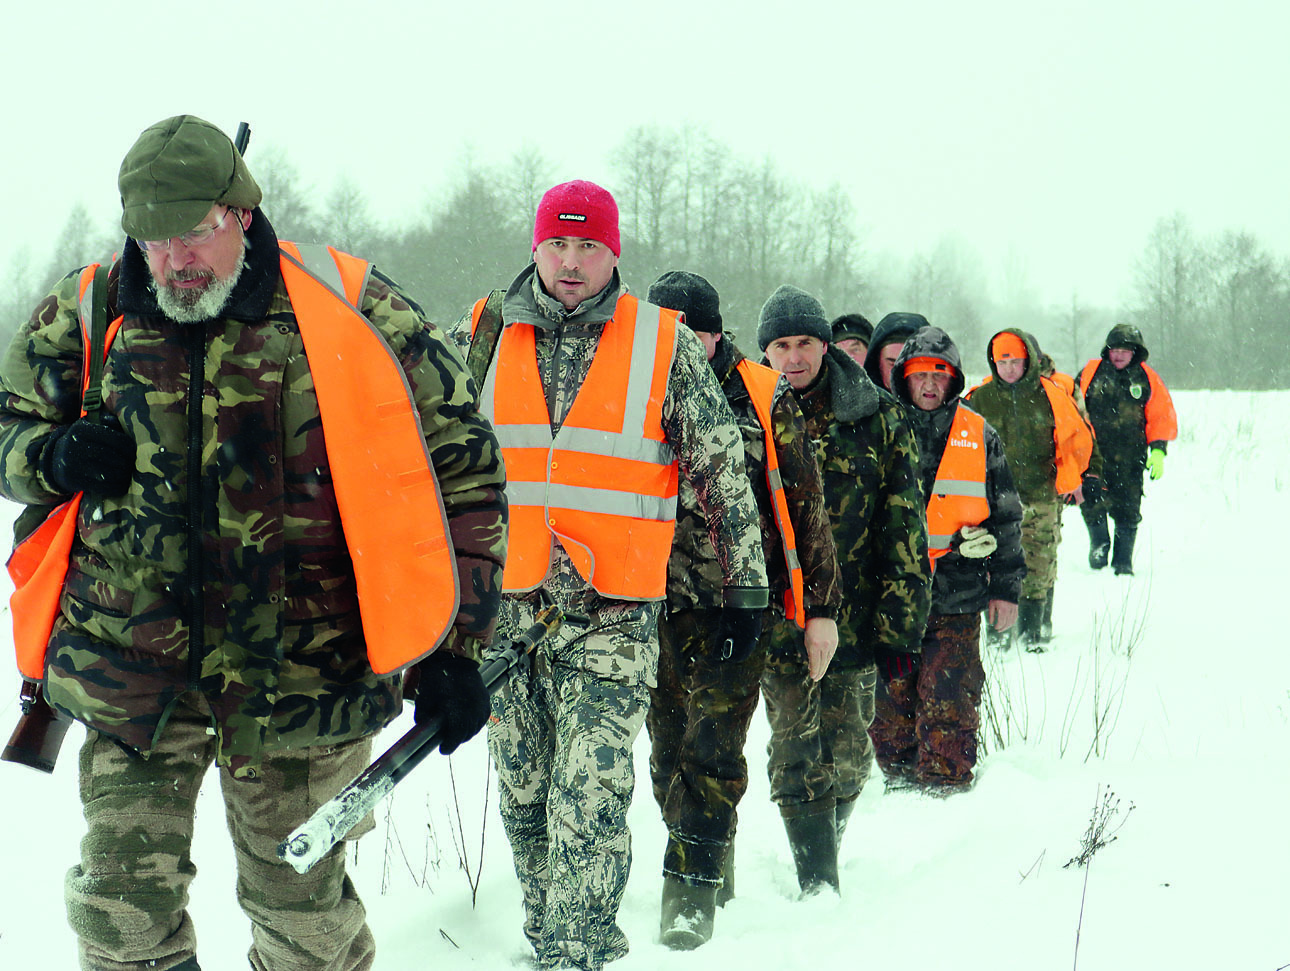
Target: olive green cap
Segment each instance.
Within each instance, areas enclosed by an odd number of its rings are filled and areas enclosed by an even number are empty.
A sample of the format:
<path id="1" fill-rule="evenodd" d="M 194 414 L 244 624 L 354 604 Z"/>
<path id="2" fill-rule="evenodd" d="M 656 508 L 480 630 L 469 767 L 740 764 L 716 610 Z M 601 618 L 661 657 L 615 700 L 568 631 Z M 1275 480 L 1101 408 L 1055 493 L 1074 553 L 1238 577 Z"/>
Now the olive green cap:
<path id="1" fill-rule="evenodd" d="M 180 235 L 196 227 L 215 203 L 248 210 L 258 207 L 263 194 L 228 136 L 217 127 L 193 115 L 179 115 L 146 128 L 124 158 L 117 178 L 123 209 L 121 224 L 126 234 L 134 239 L 158 240 Z"/>

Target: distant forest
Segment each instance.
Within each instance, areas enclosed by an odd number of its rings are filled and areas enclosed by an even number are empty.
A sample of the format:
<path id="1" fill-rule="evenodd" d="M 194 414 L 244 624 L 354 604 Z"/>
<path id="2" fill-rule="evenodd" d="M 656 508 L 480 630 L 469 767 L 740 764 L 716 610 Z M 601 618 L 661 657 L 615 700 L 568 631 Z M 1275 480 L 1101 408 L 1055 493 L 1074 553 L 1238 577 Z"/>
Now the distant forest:
<path id="1" fill-rule="evenodd" d="M 1104 335 L 1116 322 L 1131 322 L 1143 330 L 1153 364 L 1172 388 L 1261 390 L 1290 386 L 1290 260 L 1269 252 L 1255 236 L 1238 228 L 1199 237 L 1181 212 L 1162 217 L 1151 231 L 1133 268 L 1131 304 L 1108 308 L 1084 304 L 1075 293 L 1065 306 L 1041 306 L 1021 272 L 1004 267 L 1002 284 L 993 288 L 971 242 L 952 235 L 906 260 L 865 246 L 855 201 L 838 186 L 816 187 L 795 182 L 768 159 L 743 159 L 699 128 L 641 127 L 630 132 L 608 158 L 613 177 L 607 185 L 620 205 L 624 281 L 639 296 L 666 269 L 685 269 L 705 275 L 721 294 L 723 319 L 744 351 L 756 357 L 755 324 L 762 301 L 781 283 L 792 283 L 818 296 L 830 317 L 859 311 L 875 323 L 889 310 L 917 311 L 948 332 L 958 343 L 969 373 L 983 373 L 985 341 L 1001 327 L 1021 327 L 1033 333 L 1062 370 L 1073 371 L 1099 352 Z M 400 225 L 382 225 L 371 214 L 360 181 L 344 176 L 324 195 L 305 186 L 284 151 L 271 148 L 257 154 L 253 144 L 247 157 L 264 193 L 263 208 L 281 239 L 325 242 L 375 261 L 438 323 L 450 324 L 480 296 L 508 283 L 530 257 L 531 222 L 540 194 L 554 182 L 553 167 L 535 148 L 522 148 L 500 167 L 465 164 L 436 203 L 409 213 Z M 7 281 L 0 299 L 0 339 L 6 344 L 43 294 L 68 270 L 108 256 L 120 245 L 119 231 L 104 231 L 81 205 L 68 215 L 46 267 L 19 258 L 2 272 Z"/>

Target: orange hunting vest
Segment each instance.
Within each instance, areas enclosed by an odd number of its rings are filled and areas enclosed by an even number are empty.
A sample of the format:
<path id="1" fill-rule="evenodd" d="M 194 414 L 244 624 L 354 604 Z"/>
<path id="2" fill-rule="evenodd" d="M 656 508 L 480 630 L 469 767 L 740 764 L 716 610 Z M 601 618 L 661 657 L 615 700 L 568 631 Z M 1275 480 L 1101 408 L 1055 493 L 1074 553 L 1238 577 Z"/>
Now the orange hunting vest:
<path id="1" fill-rule="evenodd" d="M 950 552 L 953 537 L 964 525 L 978 525 L 990 516 L 986 490 L 986 473 L 987 469 L 984 418 L 959 402 L 947 439 L 927 507 L 927 522 L 929 553 L 934 571 L 936 559 Z"/>
<path id="2" fill-rule="evenodd" d="M 771 408 L 777 385 L 782 376 L 777 370 L 743 359 L 735 366 L 748 390 L 758 419 L 762 427 L 766 450 L 766 476 L 777 526 L 780 533 L 790 580 L 790 588 L 785 593 L 785 617 L 805 629 L 804 587 L 803 573 L 796 550 L 794 530 L 789 513 L 772 433 Z"/>
<path id="3" fill-rule="evenodd" d="M 507 593 L 534 589 L 543 582 L 551 565 L 553 540 L 558 539 L 583 579 L 604 597 L 627 600 L 660 600 L 666 593 L 667 566 L 674 533 L 679 462 L 662 429 L 662 408 L 675 351 L 677 312 L 659 308 L 626 294 L 619 297 L 613 318 L 606 323 L 588 373 L 558 433 L 554 434 L 537 364 L 535 327 L 517 321 L 505 324 L 480 395 L 481 410 L 493 422 L 506 465 L 510 529 L 503 588 Z M 485 301 L 474 306 L 472 330 L 478 323 Z"/>
<path id="4" fill-rule="evenodd" d="M 1163 382 L 1153 368 L 1145 364 L 1140 364 L 1148 379 L 1149 394 L 1144 410 L 1146 442 L 1161 441 L 1171 441 L 1176 439 L 1178 431 L 1176 413 L 1171 396 Z M 1080 375 L 1081 392 L 1087 396 L 1088 389 L 1102 359 L 1093 359 L 1086 364 Z"/>
<path id="5" fill-rule="evenodd" d="M 337 504 L 354 569 L 369 663 L 377 674 L 388 674 L 412 664 L 434 650 L 450 628 L 459 604 L 459 581 L 444 508 L 426 448 L 418 411 L 395 353 L 357 307 L 367 283 L 369 263 L 320 244 L 301 246 L 283 241 L 280 270 L 299 325 L 317 395 Z M 57 510 L 12 556 L 8 565 L 17 587 L 12 601 L 19 666 L 26 678 L 43 678 L 44 655 L 57 613 L 80 499 L 79 493 Z M 81 319 L 86 348 L 90 304 L 87 277 L 82 275 Z M 408 603 L 422 607 L 415 624 L 408 621 Z M 120 317 L 109 330 L 109 343 L 120 323 Z"/>
<path id="6" fill-rule="evenodd" d="M 1040 384 L 1048 399 L 1053 415 L 1056 471 L 1055 486 L 1059 495 L 1071 492 L 1080 486 L 1083 473 L 1087 470 L 1093 447 L 1093 436 L 1090 427 L 1080 414 L 1071 395 L 1052 379 L 1040 376 Z"/>

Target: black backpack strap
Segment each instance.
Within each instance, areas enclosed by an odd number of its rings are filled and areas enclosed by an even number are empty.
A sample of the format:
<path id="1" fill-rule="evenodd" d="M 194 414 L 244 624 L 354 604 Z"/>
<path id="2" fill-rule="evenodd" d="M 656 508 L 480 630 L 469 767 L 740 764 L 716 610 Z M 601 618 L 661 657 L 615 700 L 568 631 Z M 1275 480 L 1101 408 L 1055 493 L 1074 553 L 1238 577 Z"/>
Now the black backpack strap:
<path id="1" fill-rule="evenodd" d="M 497 289 L 490 292 L 475 328 L 467 358 L 468 367 L 475 381 L 477 389 L 481 390 L 499 340 L 503 322 L 502 307 L 506 290 Z"/>
<path id="2" fill-rule="evenodd" d="M 102 404 L 101 378 L 105 362 L 105 348 L 108 323 L 108 266 L 100 264 L 96 270 L 91 285 L 90 301 L 91 307 L 89 326 L 90 343 L 86 351 L 88 355 L 88 381 L 83 398 L 83 408 L 89 420 L 98 421 L 98 412 Z"/>

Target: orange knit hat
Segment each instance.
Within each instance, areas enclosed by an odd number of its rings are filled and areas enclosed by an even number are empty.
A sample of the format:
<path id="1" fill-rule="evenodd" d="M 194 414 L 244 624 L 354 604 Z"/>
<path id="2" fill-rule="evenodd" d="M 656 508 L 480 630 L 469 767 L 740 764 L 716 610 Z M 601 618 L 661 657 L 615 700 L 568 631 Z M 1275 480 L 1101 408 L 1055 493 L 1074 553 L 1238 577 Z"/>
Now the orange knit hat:
<path id="1" fill-rule="evenodd" d="M 1004 332 L 995 336 L 991 345 L 991 359 L 996 363 L 1002 360 L 1013 358 L 1024 360 L 1028 359 L 1028 353 L 1025 341 L 1015 334 Z"/>

